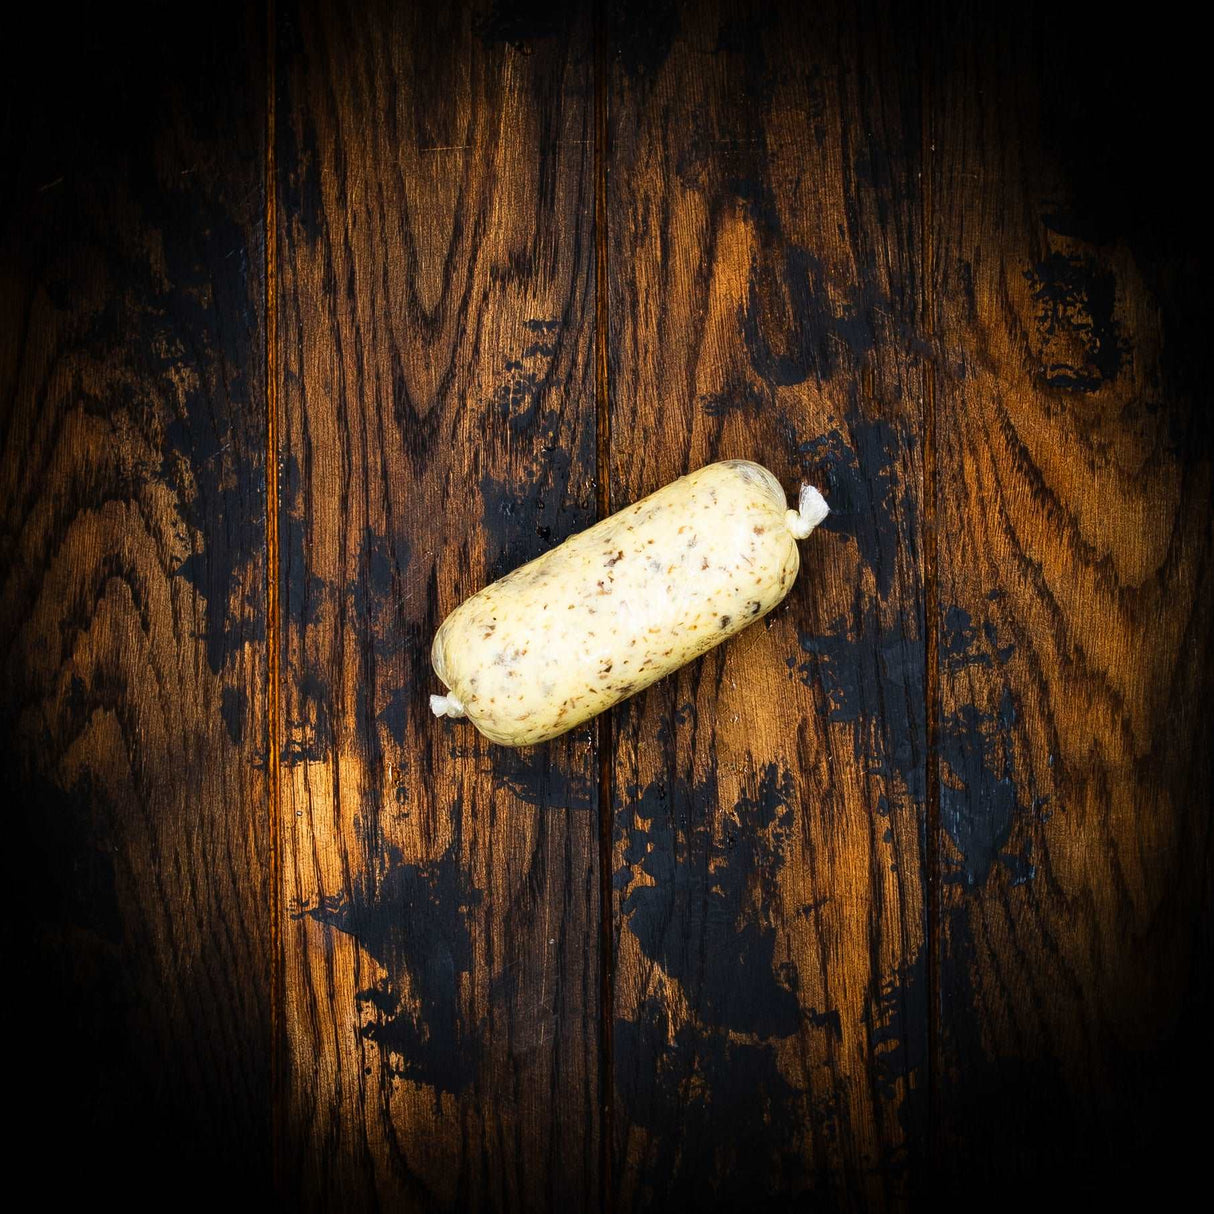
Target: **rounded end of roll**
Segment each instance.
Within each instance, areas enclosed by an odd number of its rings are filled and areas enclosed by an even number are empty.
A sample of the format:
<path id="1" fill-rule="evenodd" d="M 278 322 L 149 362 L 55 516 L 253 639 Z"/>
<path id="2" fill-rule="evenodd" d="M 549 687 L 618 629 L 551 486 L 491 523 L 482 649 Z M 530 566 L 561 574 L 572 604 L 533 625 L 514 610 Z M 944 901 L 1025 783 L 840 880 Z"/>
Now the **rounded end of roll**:
<path id="1" fill-rule="evenodd" d="M 436 717 L 463 717 L 467 714 L 464 706 L 460 700 L 453 694 L 448 693 L 447 695 L 430 695 L 430 706 L 433 713 Z"/>
<path id="2" fill-rule="evenodd" d="M 798 539 L 805 539 L 829 514 L 829 508 L 822 494 L 814 487 L 804 483 L 800 490 L 798 509 L 789 509 L 786 514 L 786 525 L 793 536 Z"/>

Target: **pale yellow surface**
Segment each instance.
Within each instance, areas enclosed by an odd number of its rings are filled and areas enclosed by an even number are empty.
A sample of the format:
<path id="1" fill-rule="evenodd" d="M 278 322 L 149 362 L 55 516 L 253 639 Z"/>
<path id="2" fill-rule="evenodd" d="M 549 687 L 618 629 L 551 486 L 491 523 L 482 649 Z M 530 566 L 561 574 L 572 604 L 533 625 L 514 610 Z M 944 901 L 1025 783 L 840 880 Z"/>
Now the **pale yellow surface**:
<path id="1" fill-rule="evenodd" d="M 786 523 L 787 501 L 778 480 L 766 469 L 750 461 L 732 460 L 705 466 L 580 533 L 472 596 L 446 618 L 435 637 L 431 661 L 440 679 L 461 702 L 471 722 L 491 740 L 511 747 L 537 743 L 565 732 L 674 671 L 769 612 L 786 596 L 800 567 L 797 543 Z"/>

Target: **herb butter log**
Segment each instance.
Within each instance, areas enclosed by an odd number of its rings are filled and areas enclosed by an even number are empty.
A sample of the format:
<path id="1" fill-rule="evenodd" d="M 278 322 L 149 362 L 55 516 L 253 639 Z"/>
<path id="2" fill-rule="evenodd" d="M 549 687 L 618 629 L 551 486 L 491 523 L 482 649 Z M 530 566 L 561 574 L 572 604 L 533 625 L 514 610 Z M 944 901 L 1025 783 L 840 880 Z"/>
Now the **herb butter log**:
<path id="1" fill-rule="evenodd" d="M 674 671 L 772 610 L 787 594 L 799 569 L 798 539 L 805 538 L 829 511 L 817 490 L 803 485 L 798 510 L 788 509 L 783 489 L 771 472 L 750 460 L 728 460 L 703 467 L 576 535 L 472 596 L 446 618 L 434 638 L 431 663 L 449 694 L 430 697 L 434 714 L 467 718 L 491 741 L 512 747 L 538 743 L 561 734 Z"/>

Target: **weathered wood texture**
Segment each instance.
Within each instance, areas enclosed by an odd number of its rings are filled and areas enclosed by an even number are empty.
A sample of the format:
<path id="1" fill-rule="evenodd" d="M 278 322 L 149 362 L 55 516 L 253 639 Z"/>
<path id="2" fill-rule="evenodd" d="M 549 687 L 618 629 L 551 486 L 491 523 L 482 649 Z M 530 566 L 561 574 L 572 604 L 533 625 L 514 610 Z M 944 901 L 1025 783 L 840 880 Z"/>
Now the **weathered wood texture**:
<path id="1" fill-rule="evenodd" d="M 921 548 L 923 368 L 913 339 L 920 308 L 920 92 L 913 59 L 887 6 L 636 5 L 610 9 L 608 249 L 612 496 L 617 508 L 713 458 L 757 457 L 794 492 L 802 475 L 823 486 L 834 512 L 803 552 L 802 572 L 788 600 L 767 620 L 617 711 L 614 733 L 614 1122 L 618 1208 L 782 1208 L 812 1196 L 838 1208 L 874 1208 L 904 1197 L 926 1125 L 926 904 L 922 854 L 926 758 Z"/>
<path id="2" fill-rule="evenodd" d="M 931 311 L 937 444 L 939 611 L 939 1095 L 939 1184 L 1047 1179 L 1070 1188 L 1126 1193 L 1127 1183 L 1166 1187 L 1202 1156 L 1180 1092 L 1210 1069 L 1193 1047 L 1209 1009 L 1211 946 L 1211 473 L 1207 389 L 1190 309 L 1200 309 L 1199 253 L 1207 221 L 1160 193 L 1166 175 L 1183 178 L 1183 139 L 1169 130 L 1173 109 L 1136 89 L 1122 101 L 1122 82 L 1150 72 L 1151 40 L 1135 42 L 1049 8 L 995 21 L 979 6 L 954 12 L 952 38 L 935 52 L 931 83 Z M 1183 51 L 1171 64 L 1184 88 Z"/>
<path id="3" fill-rule="evenodd" d="M 280 494 L 283 686 L 281 757 L 286 1016 L 290 1053 L 283 1128 L 284 1174 L 298 1181 L 304 1206 L 322 1208 L 593 1209 L 599 1185 L 599 969 L 597 756 L 593 726 L 549 746 L 519 753 L 491 747 L 465 724 L 433 720 L 428 645 L 442 617 L 470 592 L 593 520 L 595 509 L 592 28 L 586 19 L 531 27 L 477 8 L 305 3 L 280 9 L 278 44 Z"/>
<path id="4" fill-rule="evenodd" d="M 140 1208 L 188 1183 L 193 1196 L 235 1186 L 254 1199 L 270 1191 L 270 920 L 265 768 L 264 427 L 261 243 L 264 16 L 222 7 L 182 45 L 172 33 L 104 8 L 65 24 L 59 11 L 5 41 L 0 232 L 0 677 L 7 864 L 12 905 L 5 926 L 12 1159 L 59 1201 L 109 1194 Z M 53 1142 L 55 1163 L 37 1162 Z"/>
<path id="5" fill-rule="evenodd" d="M 1164 23 L 1130 33 L 1069 6 L 859 3 L 396 4 L 289 0 L 272 13 L 221 8 L 185 33 L 111 13 L 50 27 L 6 57 L 0 192 L 0 722 L 17 904 L 3 931 L 18 995 L 8 1001 L 24 1157 L 70 1115 L 73 1167 L 61 1183 L 93 1196 L 268 1195 L 273 1161 L 283 1207 L 332 1210 L 891 1209 L 928 1201 L 1168 1187 L 1205 1157 L 1184 1093 L 1210 1078 L 1203 1032 L 1211 1009 L 1214 562 L 1207 221 L 1186 125 L 1203 75 Z M 835 512 L 806 545 L 797 587 L 772 617 L 594 725 L 546 747 L 511 753 L 429 713 L 431 634 L 460 598 L 576 529 L 705 461 L 758 457 L 792 490 L 803 476 L 822 486 Z"/>

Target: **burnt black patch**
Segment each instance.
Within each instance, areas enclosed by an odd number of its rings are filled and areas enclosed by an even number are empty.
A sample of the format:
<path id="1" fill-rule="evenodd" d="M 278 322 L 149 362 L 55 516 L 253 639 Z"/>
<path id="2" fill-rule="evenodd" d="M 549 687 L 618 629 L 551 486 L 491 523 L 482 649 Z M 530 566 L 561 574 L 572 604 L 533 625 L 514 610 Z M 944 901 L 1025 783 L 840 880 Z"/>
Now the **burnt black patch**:
<path id="1" fill-rule="evenodd" d="M 385 657 L 399 653 L 406 641 L 406 622 L 401 612 L 403 579 L 411 557 L 410 545 L 403 535 L 389 539 L 367 526 L 360 540 L 355 575 L 345 588 L 353 627 L 362 653 Z"/>
<path id="2" fill-rule="evenodd" d="M 216 674 L 247 642 L 264 640 L 263 588 L 251 574 L 264 543 L 265 471 L 254 444 L 241 430 L 238 419 L 243 396 L 255 391 L 244 371 L 249 363 L 244 334 L 229 331 L 245 323 L 253 327 L 242 275 L 233 282 L 233 252 L 245 256 L 243 231 L 227 217 L 216 215 L 207 223 L 215 225 L 189 241 L 166 230 L 163 249 L 173 290 L 144 320 L 138 346 L 152 362 L 151 370 L 180 385 L 176 407 L 164 430 L 162 477 L 176 491 L 180 516 L 190 531 L 192 551 L 174 572 L 189 582 L 205 602 L 204 640 L 208 664 Z M 214 336 L 189 349 L 158 332 L 153 313 L 170 316 L 181 331 Z M 210 296 L 222 319 L 198 302 Z"/>
<path id="3" fill-rule="evenodd" d="M 572 9 L 558 0 L 495 0 L 489 12 L 475 21 L 475 32 L 486 45 L 507 44 L 525 53 L 530 51 L 532 44 L 558 35 L 567 27 Z"/>
<path id="4" fill-rule="evenodd" d="M 725 1032 L 705 1032 L 688 1022 L 672 1030 L 667 1008 L 656 998 L 642 1002 L 635 1021 L 617 1019 L 614 1026 L 615 1073 L 619 1098 L 630 1121 L 646 1128 L 652 1136 L 644 1190 L 638 1203 L 645 1208 L 724 1210 L 787 1209 L 810 1187 L 798 1129 L 823 1113 L 813 1108 L 807 1094 L 793 1087 L 780 1073 L 774 1048 L 732 1039 Z"/>
<path id="5" fill-rule="evenodd" d="M 608 41 L 625 72 L 633 79 L 652 79 L 663 65 L 680 30 L 679 7 L 671 0 L 609 0 L 607 13 Z"/>
<path id="6" fill-rule="evenodd" d="M 381 856 L 343 893 L 293 912 L 349 934 L 386 972 L 386 978 L 354 996 L 372 1018 L 360 1029 L 363 1037 L 380 1045 L 391 1075 L 432 1086 L 437 1094 L 461 1092 L 475 1079 L 478 1033 L 465 1014 L 459 995 L 460 978 L 471 971 L 473 956 L 467 916 L 482 900 L 460 863 L 457 828 L 455 842 L 435 861 L 409 862 L 394 848 Z M 458 806 L 453 810 L 458 828 L 460 815 Z"/>
<path id="7" fill-rule="evenodd" d="M 481 479 L 484 524 L 489 541 L 487 579 L 492 582 L 594 522 L 592 509 L 571 506 L 566 500 L 573 461 L 569 451 L 558 449 L 551 452 L 545 472 L 532 479 L 504 482 L 487 475 Z"/>
<path id="8" fill-rule="evenodd" d="M 944 718 L 940 733 L 940 757 L 943 765 L 941 783 L 941 822 L 959 853 L 949 879 L 973 886 L 982 884 L 1006 846 L 1016 818 L 1027 810 L 1019 798 L 1015 777 L 1012 731 L 1017 717 L 1011 691 L 1005 687 L 999 706 L 994 712 L 980 711 L 974 704 L 966 704 Z"/>
<path id="9" fill-rule="evenodd" d="M 1038 308 L 1037 324 L 1039 376 L 1047 386 L 1091 393 L 1117 377 L 1125 361 L 1126 349 L 1116 318 L 1116 279 L 1111 271 L 1103 268 L 1091 257 L 1071 256 L 1056 252 L 1024 272 Z"/>
<path id="10" fill-rule="evenodd" d="M 322 164 L 311 107 L 305 106 L 292 107 L 289 119 L 285 114 L 278 121 L 275 133 L 275 146 L 278 169 L 277 185 L 282 201 L 283 214 L 292 220 L 283 228 L 289 242 L 293 243 L 297 232 L 314 245 L 324 237 L 325 209 L 321 186 Z M 298 20 L 285 19 L 276 22 L 279 61 L 285 64 L 306 62 L 308 54 Z"/>
<path id="11" fill-rule="evenodd" d="M 899 1106 L 899 1116 L 905 1135 L 894 1156 L 886 1162 L 896 1169 L 907 1167 L 922 1156 L 926 1146 L 928 1129 L 928 1047 L 930 1006 L 928 998 L 928 949 L 923 945 L 910 963 L 900 967 L 891 979 L 883 983 L 865 1013 L 869 1050 L 882 1098 L 889 1102 L 898 1098 L 898 1085 L 904 1081 L 909 1087 Z"/>
<path id="12" fill-rule="evenodd" d="M 956 604 L 946 608 L 942 617 L 940 653 L 946 669 L 955 672 L 971 666 L 990 667 L 1005 664 L 1016 650 L 1013 644 L 999 646 L 997 626 L 988 620 L 980 629 L 976 626 L 970 613 Z"/>
<path id="13" fill-rule="evenodd" d="M 824 489 L 831 511 L 820 526 L 826 531 L 854 538 L 861 557 L 873 573 L 879 595 L 885 599 L 891 591 L 901 536 L 917 535 L 917 513 L 913 497 L 899 476 L 896 462 L 899 451 L 908 444 L 907 438 L 896 425 L 883 418 L 868 419 L 854 418 L 848 423 L 846 435 L 836 427 L 824 435 L 797 444 L 797 451 L 803 473 Z"/>
<path id="14" fill-rule="evenodd" d="M 884 1087 L 923 1069 L 927 1060 L 927 948 L 921 947 L 912 961 L 901 967 L 893 978 L 882 985 L 872 1011 L 866 1017 L 870 1044 L 876 1064 L 878 1078 Z"/>
<path id="15" fill-rule="evenodd" d="M 305 628 L 319 623 L 324 605 L 331 598 L 333 587 L 328 581 L 313 573 L 308 553 L 309 537 L 302 469 L 296 457 L 291 455 L 284 460 L 282 476 L 282 516 L 280 522 L 280 584 L 283 589 L 284 611 L 289 624 Z"/>
<path id="16" fill-rule="evenodd" d="M 299 679 L 297 689 L 297 711 L 286 719 L 286 735 L 281 754 L 281 763 L 286 766 L 296 766 L 304 763 L 325 761 L 331 753 L 333 742 L 333 732 L 330 713 L 330 693 L 326 682 L 317 672 L 307 672 Z"/>
<path id="17" fill-rule="evenodd" d="M 222 690 L 220 713 L 229 737 L 234 745 L 239 746 L 243 739 L 249 698 L 243 689 L 232 687 L 226 687 Z"/>
<path id="18" fill-rule="evenodd" d="M 592 809 L 596 801 L 594 787 L 589 776 L 568 771 L 569 756 L 561 752 L 562 748 L 546 745 L 521 749 L 492 747 L 491 760 L 494 779 L 507 787 L 521 800 L 530 805 L 542 808 Z"/>
<path id="19" fill-rule="evenodd" d="M 791 673 L 810 686 L 819 688 L 828 720 L 852 725 L 856 758 L 865 760 L 868 774 L 900 776 L 912 801 L 922 803 L 926 795 L 926 724 L 925 691 L 926 649 L 924 643 L 906 635 L 901 628 L 882 629 L 875 611 L 869 608 L 852 627 L 841 617 L 831 623 L 831 631 L 821 636 L 799 631 L 799 644 L 806 659 L 786 658 Z"/>
<path id="20" fill-rule="evenodd" d="M 962 704 L 941 722 L 940 746 L 941 772 L 941 821 L 958 852 L 950 879 L 971 886 L 983 884 L 997 861 L 1008 870 L 1013 885 L 1032 880 L 1037 870 L 1031 859 L 1031 836 L 1024 835 L 1014 851 L 1008 848 L 1018 819 L 1027 814 L 1045 820 L 1049 796 L 1034 796 L 1030 806 L 1022 803 L 1015 772 L 1015 701 L 1005 683 L 996 711 L 983 711 L 971 703 Z M 953 674 L 974 666 L 997 672 L 1016 652 L 1014 644 L 1001 645 L 997 624 L 988 619 L 978 628 L 969 612 L 953 604 L 944 611 L 941 622 L 940 658 L 945 671 Z M 1000 597 L 991 593 L 986 599 L 996 603 Z"/>
<path id="21" fill-rule="evenodd" d="M 741 314 L 742 329 L 752 367 L 759 377 L 771 386 L 791 386 L 813 378 L 820 382 L 831 379 L 840 368 L 870 351 L 875 341 L 871 310 L 852 288 L 829 282 L 820 259 L 799 246 L 789 245 L 781 253 L 762 254 L 752 266 L 746 305 Z"/>
<path id="22" fill-rule="evenodd" d="M 98 314 L 88 340 L 100 347 L 138 352 L 138 371 L 113 385 L 118 392 L 108 410 L 123 406 L 138 418 L 149 404 L 144 385 L 150 381 L 160 401 L 170 401 L 163 413 L 161 478 L 176 492 L 178 512 L 187 529 L 191 551 L 176 571 L 205 601 L 203 638 L 209 667 L 217 673 L 247 642 L 264 640 L 263 579 L 252 575 L 264 545 L 265 469 L 256 427 L 248 428 L 260 397 L 256 302 L 249 286 L 251 260 L 246 228 L 228 211 L 221 197 L 198 191 L 169 191 L 154 183 L 154 156 L 145 164 L 131 164 L 131 186 L 145 196 L 144 218 L 159 234 L 163 264 L 155 267 L 108 239 L 105 243 L 113 281 L 124 284 L 112 310 Z M 120 302 L 133 296 L 145 301 L 136 311 Z"/>
<path id="23" fill-rule="evenodd" d="M 504 368 L 506 375 L 493 391 L 488 404 L 489 414 L 504 422 L 512 435 L 529 440 L 539 436 L 543 441 L 543 449 L 550 452 L 556 448 L 555 431 L 561 420 L 556 412 L 544 408 L 545 393 L 551 390 L 554 362 L 558 353 L 561 324 L 559 320 L 532 318 L 522 322 L 529 336 L 520 357 L 506 359 Z"/>
<path id="24" fill-rule="evenodd" d="M 747 380 L 736 384 L 721 392 L 701 395 L 697 402 L 708 417 L 724 417 L 732 413 L 758 413 L 771 404 L 773 399 L 770 389 L 762 389 Z"/>
<path id="25" fill-rule="evenodd" d="M 409 688 L 399 687 L 393 691 L 384 707 L 377 716 L 377 720 L 388 732 L 397 745 L 403 747 L 405 743 L 410 695 Z"/>
<path id="26" fill-rule="evenodd" d="M 557 319 L 529 318 L 522 323 L 529 336 L 520 355 L 505 360 L 505 375 L 487 402 L 488 415 L 502 423 L 511 436 L 518 440 L 517 449 L 533 451 L 546 465 L 543 469 L 520 471 L 517 482 L 502 481 L 496 484 L 491 476 L 482 477 L 482 486 L 487 486 L 490 510 L 486 519 L 500 523 L 508 545 L 519 545 L 521 536 L 512 523 L 516 502 L 520 510 L 530 506 L 542 512 L 546 501 L 554 511 L 568 491 L 572 466 L 568 442 L 560 437 L 561 413 L 544 405 L 554 388 L 554 373 L 563 322 Z M 588 467 L 594 463 L 592 427 L 581 433 L 576 456 L 577 466 Z M 545 546 L 557 532 L 554 523 L 542 518 L 535 521 L 535 533 Z M 494 578 L 510 570 L 501 568 Z M 546 495 L 540 485 L 551 490 Z"/>
<path id="27" fill-rule="evenodd" d="M 425 692 L 429 686 L 433 673 L 430 661 L 431 647 L 438 617 L 436 582 L 436 568 L 432 566 L 426 587 L 427 593 L 425 610 L 419 608 L 417 617 L 407 619 L 404 624 L 401 647 L 403 654 L 403 687 L 393 691 L 394 696 L 400 691 L 410 694 L 421 693 L 418 702 L 429 713 Z"/>
<path id="28" fill-rule="evenodd" d="M 652 885 L 630 884 L 621 900 L 621 913 L 644 954 L 680 983 L 702 1025 L 753 1034 L 763 1039 L 794 1034 L 800 1026 L 795 970 L 775 970 L 776 929 L 769 917 L 792 818 L 793 783 L 789 773 L 769 764 L 760 774 L 755 794 L 742 796 L 729 815 L 739 828 L 717 840 L 709 815 L 718 802 L 715 776 L 693 786 L 680 779 L 668 789 L 657 783 L 627 790 L 618 821 L 626 843 L 624 861 L 652 879 Z"/>
<path id="29" fill-rule="evenodd" d="M 199 533 L 193 542 L 199 547 L 176 568 L 175 574 L 189 582 L 206 603 L 204 639 L 209 667 L 217 674 L 223 667 L 230 652 L 250 637 L 243 636 L 244 610 L 232 601 L 248 568 L 249 556 L 263 536 L 248 516 L 248 502 L 234 486 L 220 486 L 222 472 L 211 467 L 220 462 L 220 437 L 209 429 L 208 420 L 193 428 L 185 418 L 178 418 L 166 428 L 165 479 L 178 489 L 181 515 Z"/>
<path id="30" fill-rule="evenodd" d="M 1032 858 L 1032 837 L 1026 837 L 1018 850 L 1001 852 L 998 857 L 999 861 L 1008 872 L 1009 883 L 1013 886 L 1023 885 L 1035 879 L 1037 875 L 1037 867 Z M 1050 797 L 1037 798 L 1032 808 L 1039 812 L 1042 805 L 1048 802 Z M 1041 820 L 1048 820 L 1049 812 L 1041 814 Z"/>
<path id="31" fill-rule="evenodd" d="M 852 150 L 851 166 L 858 184 L 867 189 L 882 191 L 888 195 L 892 193 L 897 181 L 896 165 L 890 150 L 870 139 L 858 143 Z"/>
<path id="32" fill-rule="evenodd" d="M 526 435 L 531 434 L 539 423 L 542 404 L 542 387 L 539 374 L 534 370 L 526 370 L 520 361 L 511 360 L 505 368 L 512 376 L 497 386 L 490 399 L 489 406 L 491 413 L 504 420 L 513 435 Z"/>
<path id="33" fill-rule="evenodd" d="M 511 376 L 497 389 L 490 406 L 542 461 L 540 468 L 520 468 L 502 480 L 486 473 L 480 481 L 487 543 L 487 580 L 495 581 L 594 521 L 593 501 L 578 505 L 569 501 L 572 473 L 594 466 L 593 427 L 583 427 L 573 448 L 559 436 L 561 414 L 543 408 L 542 401 L 550 386 L 551 364 L 562 322 L 556 319 L 530 318 L 522 324 L 533 339 L 521 358 L 507 361 L 506 368 Z"/>
<path id="34" fill-rule="evenodd" d="M 815 1027 L 827 1030 L 832 1037 L 838 1042 L 842 1041 L 842 1027 L 841 1016 L 838 1010 L 833 1009 L 825 1012 L 819 1012 L 815 1007 L 810 1007 L 805 1010 L 805 1019 Z"/>
<path id="35" fill-rule="evenodd" d="M 773 20 L 764 6 L 751 6 L 746 12 L 733 15 L 723 14 L 713 53 L 724 62 L 731 87 L 722 104 L 691 110 L 679 148 L 676 172 L 689 186 L 714 192 L 718 182 L 742 202 L 764 229 L 764 236 L 777 244 L 781 237 L 769 170 L 764 119 L 772 104 L 774 77 L 763 42 Z"/>
<path id="36" fill-rule="evenodd" d="M 394 582 L 407 566 L 410 552 L 407 540 L 391 546 L 384 537 L 376 534 L 370 527 L 366 527 L 360 548 L 359 563 L 359 580 L 355 589 L 355 609 L 367 615 L 374 609 L 374 600 L 391 594 Z"/>

